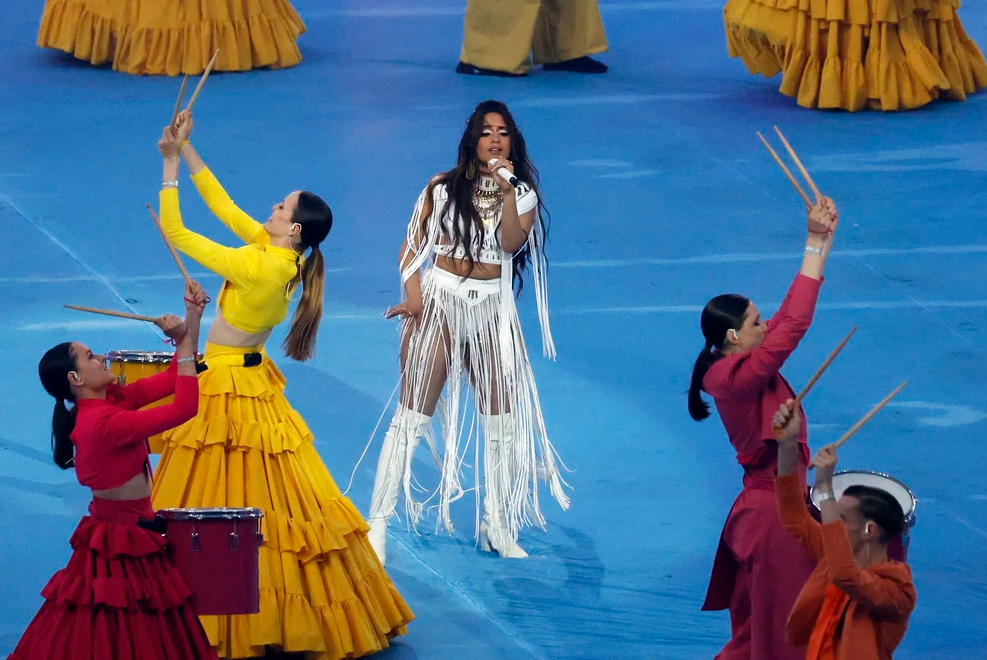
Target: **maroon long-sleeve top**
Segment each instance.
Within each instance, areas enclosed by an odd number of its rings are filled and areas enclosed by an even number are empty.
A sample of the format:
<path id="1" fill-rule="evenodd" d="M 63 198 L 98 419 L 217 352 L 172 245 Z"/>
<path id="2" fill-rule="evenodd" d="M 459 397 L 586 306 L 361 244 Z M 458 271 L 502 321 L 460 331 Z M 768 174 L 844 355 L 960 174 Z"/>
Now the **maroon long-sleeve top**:
<path id="1" fill-rule="evenodd" d="M 822 281 L 799 274 L 792 284 L 780 308 L 768 322 L 762 344 L 748 352 L 728 355 L 716 361 L 703 379 L 703 389 L 713 397 L 717 410 L 740 464 L 744 466 L 746 475 L 773 482 L 777 459 L 777 446 L 774 442 L 773 416 L 784 402 L 796 395 L 780 372 L 780 368 L 795 349 L 810 327 Z M 803 420 L 799 433 L 800 452 L 799 471 L 803 485 L 809 457 L 804 411 L 799 410 Z"/>

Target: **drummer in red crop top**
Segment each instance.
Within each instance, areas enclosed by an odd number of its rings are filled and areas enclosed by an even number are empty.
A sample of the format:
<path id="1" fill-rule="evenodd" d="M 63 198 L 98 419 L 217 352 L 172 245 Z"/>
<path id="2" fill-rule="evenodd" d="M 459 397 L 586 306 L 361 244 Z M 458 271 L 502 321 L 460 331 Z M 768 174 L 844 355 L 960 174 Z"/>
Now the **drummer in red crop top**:
<path id="1" fill-rule="evenodd" d="M 139 526 L 141 520 L 155 517 L 150 503 L 151 481 L 147 437 L 180 425 L 197 414 L 198 388 L 194 361 L 205 294 L 196 282 L 186 286 L 186 321 L 172 315 L 161 316 L 155 324 L 177 345 L 175 358 L 167 371 L 121 387 L 104 359 L 79 342 L 65 342 L 50 349 L 39 363 L 39 376 L 46 391 L 56 399 L 52 425 L 52 446 L 56 465 L 66 470 L 74 465 L 79 483 L 92 489 L 93 500 L 70 540 L 74 552 L 66 567 L 56 573 L 41 592 L 46 600 L 7 660 L 43 660 L 114 657 L 124 648 L 136 657 L 165 660 L 215 660 L 216 656 L 189 601 L 190 589 L 168 558 L 164 536 Z M 146 410 L 138 409 L 172 394 L 175 402 Z M 66 401 L 75 403 L 73 410 L 66 408 Z"/>
<path id="2" fill-rule="evenodd" d="M 63 467 L 72 459 L 79 483 L 92 489 L 95 497 L 118 500 L 131 500 L 150 496 L 151 482 L 146 439 L 185 422 L 197 414 L 198 398 L 195 358 L 202 308 L 206 295 L 196 282 L 191 287 L 186 287 L 187 323 L 173 315 L 161 316 L 156 323 L 176 346 L 175 358 L 165 372 L 121 386 L 116 383 L 116 376 L 107 369 L 105 358 L 78 341 L 60 345 L 50 350 L 40 366 L 44 386 L 57 400 L 53 426 L 53 445 L 56 463 Z M 56 373 L 46 379 L 45 369 L 53 362 L 69 361 L 75 366 L 66 374 Z M 174 403 L 145 410 L 138 409 L 173 394 Z M 65 398 L 75 402 L 74 416 L 67 412 L 64 405 Z"/>
<path id="3" fill-rule="evenodd" d="M 773 416 L 781 404 L 795 395 L 779 370 L 809 329 L 838 220 L 835 204 L 829 198 L 821 198 L 808 214 L 808 235 L 801 269 L 774 317 L 763 325 L 757 307 L 747 298 L 733 294 L 720 295 L 707 302 L 700 321 L 706 345 L 695 362 L 689 396 L 689 414 L 698 422 L 709 416 L 708 404 L 702 399 L 701 390 L 711 395 L 744 474 L 743 487 L 730 512 L 722 533 L 703 610 L 730 609 L 732 637 L 717 657 L 721 660 L 801 660 L 801 654 L 784 643 L 787 615 L 813 567 L 807 554 L 780 525 L 775 503 L 774 482 L 778 448 L 773 433 Z M 799 473 L 803 488 L 809 456 L 805 424 L 799 430 Z"/>

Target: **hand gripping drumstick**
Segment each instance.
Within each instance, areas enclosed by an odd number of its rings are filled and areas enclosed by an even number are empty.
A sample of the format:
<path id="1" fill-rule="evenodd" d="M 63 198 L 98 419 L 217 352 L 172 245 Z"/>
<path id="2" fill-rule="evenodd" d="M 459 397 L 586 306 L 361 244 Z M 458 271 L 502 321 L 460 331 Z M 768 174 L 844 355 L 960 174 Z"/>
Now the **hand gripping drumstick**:
<path id="1" fill-rule="evenodd" d="M 219 53 L 219 48 L 217 50 L 208 64 L 190 100 L 186 110 L 191 111 L 193 106 L 205 83 L 214 65 Z"/>
<path id="2" fill-rule="evenodd" d="M 81 306 L 66 304 L 63 307 L 70 309 L 98 314 L 148 322 L 153 323 L 157 322 L 157 318 L 153 317 L 129 313 Z"/>
<path id="3" fill-rule="evenodd" d="M 834 444 L 834 448 L 838 448 L 843 444 L 855 433 L 862 427 L 907 385 L 907 381 L 905 381 L 883 400 L 878 404 L 851 428 Z"/>
<path id="4" fill-rule="evenodd" d="M 854 326 L 849 333 L 833 351 L 805 386 L 798 394 L 793 405 L 796 409 L 828 367 L 840 353 L 859 327 Z"/>
<path id="5" fill-rule="evenodd" d="M 187 285 L 191 287 L 192 281 L 177 252 L 171 243 L 167 236 L 159 219 L 152 208 L 150 204 L 145 204 L 156 226 L 183 276 Z"/>
<path id="6" fill-rule="evenodd" d="M 186 89 L 189 76 L 187 73 L 184 77 L 174 109 L 170 125 L 174 126 L 177 120 L 178 115 L 181 109 L 181 105 L 183 100 Z"/>
<path id="7" fill-rule="evenodd" d="M 810 199 L 787 167 L 776 152 L 759 131 L 757 135 L 760 139 L 775 161 L 789 180 L 806 205 L 807 209 L 811 209 L 813 205 Z"/>
<path id="8" fill-rule="evenodd" d="M 810 187 L 814 194 L 818 197 L 822 197 L 822 195 L 809 174 L 801 162 L 796 153 L 778 127 L 774 125 L 774 128 L 786 149 Z"/>

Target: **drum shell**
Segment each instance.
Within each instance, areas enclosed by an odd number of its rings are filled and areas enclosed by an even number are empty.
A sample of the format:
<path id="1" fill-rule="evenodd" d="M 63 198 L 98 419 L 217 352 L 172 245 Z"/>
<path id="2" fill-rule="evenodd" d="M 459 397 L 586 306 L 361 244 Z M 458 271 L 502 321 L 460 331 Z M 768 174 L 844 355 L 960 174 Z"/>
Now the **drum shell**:
<path id="1" fill-rule="evenodd" d="M 168 509 L 157 512 L 160 517 L 166 520 L 170 556 L 193 593 L 192 603 L 198 615 L 254 614 L 259 612 L 259 550 L 263 542 L 260 525 L 262 513 L 258 508 L 189 509 Z"/>

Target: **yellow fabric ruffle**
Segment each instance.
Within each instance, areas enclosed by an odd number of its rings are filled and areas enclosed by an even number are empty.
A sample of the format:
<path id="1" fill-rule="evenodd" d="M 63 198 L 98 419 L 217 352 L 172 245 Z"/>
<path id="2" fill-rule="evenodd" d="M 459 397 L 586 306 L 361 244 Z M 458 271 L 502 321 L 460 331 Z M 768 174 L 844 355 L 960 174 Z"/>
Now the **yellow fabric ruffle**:
<path id="1" fill-rule="evenodd" d="M 341 493 L 312 444 L 313 436 L 301 416 L 291 408 L 283 394 L 285 378 L 265 354 L 262 364 L 256 367 L 230 366 L 228 357 L 264 350 L 259 348 L 238 349 L 206 344 L 205 361 L 209 368 L 199 375 L 200 400 L 198 417 L 162 435 L 164 446 L 151 497 L 155 507 L 261 507 L 264 543 L 260 551 L 260 613 L 253 615 L 201 616 L 206 633 L 222 658 L 241 658 L 262 655 L 267 645 L 286 652 L 307 652 L 309 660 L 330 660 L 367 655 L 386 648 L 390 637 L 404 634 L 413 614 L 387 575 L 367 539 L 368 525 L 350 501 Z"/>
<path id="2" fill-rule="evenodd" d="M 135 75 L 160 75 L 201 74 L 216 50 L 220 51 L 213 71 L 243 71 L 264 67 L 276 69 L 297 65 L 301 60 L 296 38 L 306 30 L 306 26 L 288 0 L 185 0 L 178 2 L 167 0 L 46 0 L 37 42 L 42 47 L 58 49 L 98 66 L 111 61 L 113 69 Z"/>
<path id="3" fill-rule="evenodd" d="M 959 0 L 728 0 L 723 10 L 729 56 L 741 58 L 751 74 L 771 77 L 782 72 L 781 93 L 795 98 L 802 107 L 857 111 L 868 107 L 889 111 L 915 109 L 941 96 L 955 100 L 965 100 L 967 95 L 987 86 L 987 63 L 977 45 L 968 37 L 958 17 Z"/>

